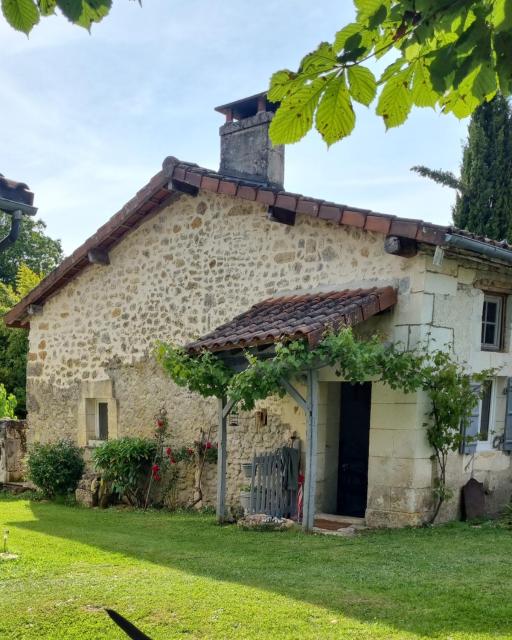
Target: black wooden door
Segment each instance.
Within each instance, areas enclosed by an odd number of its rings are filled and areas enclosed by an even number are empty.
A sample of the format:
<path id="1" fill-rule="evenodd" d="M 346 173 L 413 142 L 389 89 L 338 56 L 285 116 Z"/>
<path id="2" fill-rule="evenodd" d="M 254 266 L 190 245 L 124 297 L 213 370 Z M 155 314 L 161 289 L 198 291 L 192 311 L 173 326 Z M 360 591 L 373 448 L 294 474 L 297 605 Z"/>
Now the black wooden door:
<path id="1" fill-rule="evenodd" d="M 340 432 L 339 454 L 337 510 L 338 514 L 357 517 L 364 517 L 367 503 L 368 473 L 369 441 L 371 398 L 371 383 L 353 384 L 343 382 L 341 390 Z"/>

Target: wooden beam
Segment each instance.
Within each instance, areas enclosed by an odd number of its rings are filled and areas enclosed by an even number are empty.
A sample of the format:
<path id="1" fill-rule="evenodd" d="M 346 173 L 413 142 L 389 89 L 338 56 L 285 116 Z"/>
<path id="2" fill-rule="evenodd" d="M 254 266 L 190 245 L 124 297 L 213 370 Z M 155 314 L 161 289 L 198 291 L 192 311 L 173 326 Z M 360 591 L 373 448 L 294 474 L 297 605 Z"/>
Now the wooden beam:
<path id="1" fill-rule="evenodd" d="M 413 257 L 417 255 L 418 251 L 418 245 L 416 240 L 397 236 L 386 236 L 384 243 L 384 249 L 386 253 L 402 257 Z"/>
<path id="2" fill-rule="evenodd" d="M 217 502 L 216 509 L 217 521 L 221 523 L 225 522 L 226 516 L 226 486 L 227 454 L 227 417 L 224 413 L 227 403 L 225 398 L 218 398 L 218 449 L 217 472 Z"/>
<path id="3" fill-rule="evenodd" d="M 223 418 L 227 419 L 235 403 L 234 399 L 229 399 L 223 409 Z"/>
<path id="4" fill-rule="evenodd" d="M 294 226 L 296 219 L 296 213 L 293 211 L 273 206 L 270 206 L 268 209 L 267 218 L 271 221 L 276 222 L 290 226 Z"/>
<path id="5" fill-rule="evenodd" d="M 307 413 L 308 409 L 308 405 L 307 402 L 293 385 L 289 381 L 284 378 L 281 378 L 280 382 L 288 393 L 303 410 Z"/>
<path id="6" fill-rule="evenodd" d="M 91 264 L 108 265 L 110 264 L 109 256 L 108 251 L 100 248 L 95 248 L 88 251 L 88 260 Z"/>
<path id="7" fill-rule="evenodd" d="M 198 187 L 196 187 L 187 183 L 179 181 L 172 179 L 170 185 L 172 190 L 177 192 L 184 193 L 196 197 L 199 191 Z"/>
<path id="8" fill-rule="evenodd" d="M 315 506 L 317 451 L 318 411 L 318 370 L 314 369 L 309 369 L 307 373 L 307 384 L 308 388 L 307 399 L 308 409 L 306 413 L 306 461 L 304 485 L 303 516 L 302 527 L 305 532 L 311 532 L 314 526 Z"/>
<path id="9" fill-rule="evenodd" d="M 37 315 L 42 313 L 43 311 L 43 305 L 39 304 L 30 304 L 27 308 L 26 310 L 28 315 L 31 316 Z"/>

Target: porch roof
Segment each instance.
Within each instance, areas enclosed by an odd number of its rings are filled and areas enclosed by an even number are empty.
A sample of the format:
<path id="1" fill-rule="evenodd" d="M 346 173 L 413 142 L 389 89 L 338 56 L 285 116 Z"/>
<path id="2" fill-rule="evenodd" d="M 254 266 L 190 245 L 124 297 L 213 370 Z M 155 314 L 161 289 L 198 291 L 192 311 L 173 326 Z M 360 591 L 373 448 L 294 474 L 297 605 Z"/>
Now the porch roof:
<path id="1" fill-rule="evenodd" d="M 336 330 L 344 326 L 353 326 L 372 316 L 393 306 L 397 300 L 396 289 L 389 287 L 336 291 L 302 293 L 266 299 L 199 339 L 186 345 L 188 353 L 197 353 L 204 350 L 219 352 L 273 343 L 282 340 L 307 339 L 310 346 L 314 346 L 320 340 L 326 329 L 331 328 Z"/>

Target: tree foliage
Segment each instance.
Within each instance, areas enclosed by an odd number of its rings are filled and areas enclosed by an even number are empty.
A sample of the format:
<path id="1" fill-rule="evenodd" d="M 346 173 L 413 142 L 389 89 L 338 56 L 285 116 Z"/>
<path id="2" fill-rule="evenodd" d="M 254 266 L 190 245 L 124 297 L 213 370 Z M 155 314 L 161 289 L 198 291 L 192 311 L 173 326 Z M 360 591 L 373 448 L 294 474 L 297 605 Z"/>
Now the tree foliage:
<path id="1" fill-rule="evenodd" d="M 28 338 L 27 331 L 23 329 L 11 329 L 6 327 L 4 323 L 0 320 L 0 384 L 4 385 L 8 392 L 16 396 L 19 413 L 23 418 L 26 414 L 26 373 L 28 346 Z M 15 280 L 15 287 L 0 282 L 0 315 L 4 314 L 40 282 L 43 274 L 38 274 L 22 263 L 18 269 Z"/>
<path id="2" fill-rule="evenodd" d="M 451 113 L 460 118 L 467 117 L 481 104 L 492 99 L 498 91 L 507 96 L 512 92 L 512 0 L 354 0 L 357 18 L 337 32 L 332 42 L 324 42 L 303 58 L 297 71 L 281 70 L 272 75 L 268 99 L 281 104 L 271 125 L 270 133 L 274 144 L 297 142 L 314 126 L 328 145 L 348 136 L 354 128 L 356 120 L 354 102 L 368 107 L 377 98 L 376 111 L 388 129 L 400 125 L 405 121 L 413 107 L 439 108 L 443 113 Z M 378 79 L 370 67 L 374 61 L 385 56 L 390 62 Z"/>
<path id="3" fill-rule="evenodd" d="M 0 418 L 15 418 L 16 416 L 15 411 L 17 404 L 15 396 L 7 392 L 3 384 L 0 383 Z"/>
<path id="4" fill-rule="evenodd" d="M 429 168 L 423 165 L 411 166 L 411 170 L 422 176 L 430 179 L 444 186 L 461 191 L 462 189 L 461 180 L 452 172 L 440 169 L 437 170 Z"/>
<path id="5" fill-rule="evenodd" d="M 108 15 L 114 0 L 1 0 L 2 13 L 11 27 L 28 35 L 42 18 L 58 13 L 68 19 L 71 23 L 89 30 L 93 24 L 99 22 Z M 141 6 L 142 0 L 136 0 Z"/>
<path id="6" fill-rule="evenodd" d="M 512 238 L 512 110 L 507 99 L 498 94 L 491 102 L 481 105 L 472 116 L 468 131 L 468 138 L 464 147 L 460 179 L 449 172 L 431 170 L 425 167 L 412 167 L 418 173 L 439 183 L 457 190 L 456 201 L 452 212 L 455 225 L 474 233 L 499 240 Z"/>
<path id="7" fill-rule="evenodd" d="M 41 220 L 24 216 L 22 222 L 19 236 L 15 243 L 0 254 L 0 281 L 9 285 L 16 285 L 16 278 L 19 269 L 22 264 L 29 268 L 33 272 L 46 274 L 57 266 L 62 259 L 63 255 L 60 241 L 52 239 L 45 234 L 46 224 Z M 11 216 L 0 212 L 0 238 L 8 235 L 11 224 Z"/>

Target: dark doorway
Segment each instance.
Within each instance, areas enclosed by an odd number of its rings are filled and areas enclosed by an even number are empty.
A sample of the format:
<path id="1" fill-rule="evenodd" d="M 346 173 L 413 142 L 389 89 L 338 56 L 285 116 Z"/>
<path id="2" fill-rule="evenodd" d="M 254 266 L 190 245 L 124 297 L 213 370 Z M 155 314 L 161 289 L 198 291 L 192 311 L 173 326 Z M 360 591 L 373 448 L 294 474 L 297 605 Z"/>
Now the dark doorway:
<path id="1" fill-rule="evenodd" d="M 371 398 L 371 383 L 354 384 L 343 382 L 341 390 L 340 430 L 338 478 L 337 514 L 356 517 L 364 517 L 367 503 L 368 473 L 369 441 Z"/>

